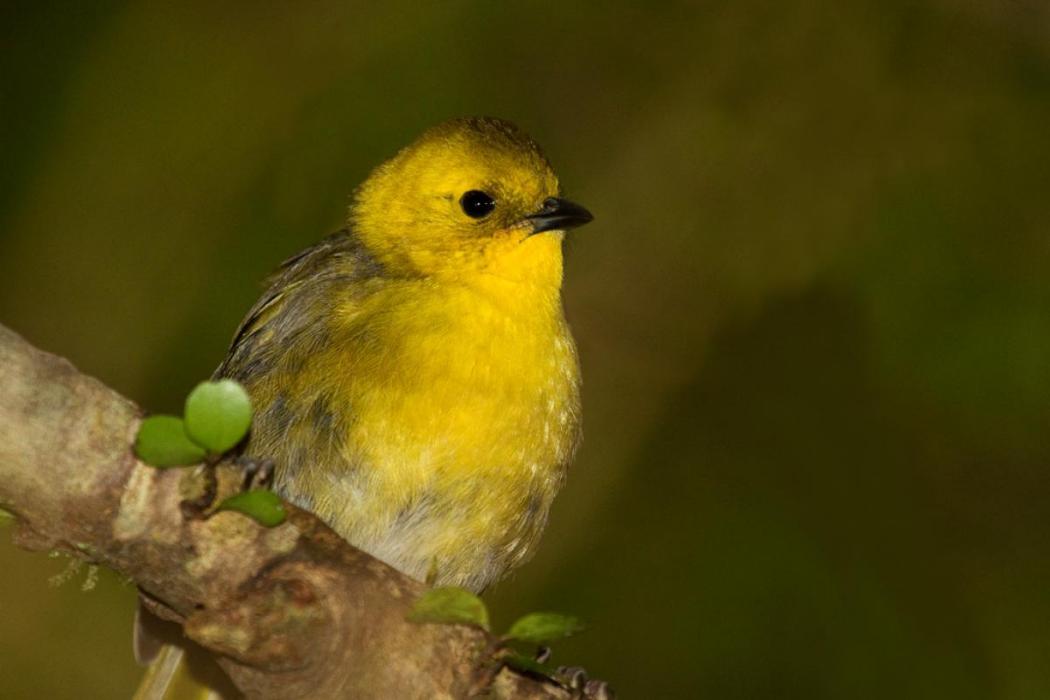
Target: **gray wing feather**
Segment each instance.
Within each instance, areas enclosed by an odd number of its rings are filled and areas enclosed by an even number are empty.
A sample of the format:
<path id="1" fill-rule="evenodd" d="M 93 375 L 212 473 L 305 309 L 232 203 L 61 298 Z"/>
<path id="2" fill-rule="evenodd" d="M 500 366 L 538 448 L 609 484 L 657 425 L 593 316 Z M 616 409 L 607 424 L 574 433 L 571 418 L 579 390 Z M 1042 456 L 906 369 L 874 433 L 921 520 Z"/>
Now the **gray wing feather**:
<path id="1" fill-rule="evenodd" d="M 381 275 L 382 268 L 350 231 L 342 230 L 286 260 L 268 280 L 266 290 L 250 310 L 236 331 L 226 357 L 214 374 L 215 378 L 228 377 L 244 383 L 269 371 L 291 345 L 308 337 L 305 332 L 328 316 L 329 308 L 339 301 L 338 286 L 349 290 L 351 282 Z"/>

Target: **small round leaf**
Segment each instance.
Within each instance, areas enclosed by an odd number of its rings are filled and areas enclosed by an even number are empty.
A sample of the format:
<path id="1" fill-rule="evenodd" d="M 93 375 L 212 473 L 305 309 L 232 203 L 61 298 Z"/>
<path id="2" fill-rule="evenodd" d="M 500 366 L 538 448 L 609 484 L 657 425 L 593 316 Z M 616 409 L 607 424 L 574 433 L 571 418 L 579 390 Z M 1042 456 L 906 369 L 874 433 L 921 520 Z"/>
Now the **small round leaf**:
<path id="1" fill-rule="evenodd" d="M 486 630 L 489 630 L 489 616 L 485 604 L 474 594 L 462 588 L 447 586 L 432 589 L 423 594 L 415 603 L 408 617 L 408 621 L 420 623 L 463 624 L 475 624 Z"/>
<path id="2" fill-rule="evenodd" d="M 140 426 L 136 439 L 134 449 L 139 459 L 153 466 L 162 467 L 185 466 L 202 462 L 205 456 L 205 451 L 188 438 L 182 419 L 172 416 L 159 415 L 146 418 Z"/>
<path id="3" fill-rule="evenodd" d="M 528 614 L 517 620 L 511 627 L 506 637 L 530 643 L 543 644 L 570 636 L 583 630 L 584 626 L 578 618 L 557 613 L 538 612 Z"/>
<path id="4" fill-rule="evenodd" d="M 225 510 L 238 512 L 252 518 L 265 527 L 274 527 L 282 523 L 286 519 L 287 515 L 280 497 L 273 492 L 266 489 L 255 489 L 233 495 L 226 499 L 219 505 L 218 510 Z"/>
<path id="5" fill-rule="evenodd" d="M 242 385 L 232 380 L 224 380 L 202 382 L 187 397 L 185 409 L 186 430 L 191 439 L 212 453 L 221 454 L 235 446 L 246 434 L 251 423 L 252 412 L 250 400 Z"/>

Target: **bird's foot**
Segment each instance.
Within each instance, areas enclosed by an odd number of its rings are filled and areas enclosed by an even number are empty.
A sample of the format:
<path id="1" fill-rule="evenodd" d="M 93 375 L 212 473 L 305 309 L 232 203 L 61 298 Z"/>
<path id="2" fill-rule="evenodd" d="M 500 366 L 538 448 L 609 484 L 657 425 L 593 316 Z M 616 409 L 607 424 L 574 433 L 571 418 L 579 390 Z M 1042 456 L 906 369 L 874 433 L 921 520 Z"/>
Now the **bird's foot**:
<path id="1" fill-rule="evenodd" d="M 187 494 L 180 504 L 185 517 L 192 519 L 206 519 L 221 499 L 240 492 L 269 488 L 272 484 L 274 476 L 274 462 L 268 459 L 240 456 L 231 463 L 211 464 L 201 465 L 199 478 L 195 479 L 192 493 Z"/>
<path id="2" fill-rule="evenodd" d="M 240 456 L 233 462 L 236 466 L 242 469 L 243 473 L 242 491 L 265 488 L 271 488 L 274 479 L 275 465 L 273 459 L 244 456 Z"/>
<path id="3" fill-rule="evenodd" d="M 531 659 L 497 640 L 493 647 L 493 654 L 501 662 L 489 669 L 488 684 L 504 665 L 535 677 L 545 678 L 571 692 L 571 697 L 581 700 L 614 700 L 615 694 L 611 687 L 604 681 L 589 678 L 588 673 L 580 666 L 562 666 L 554 667 L 549 664 L 551 653 L 550 647 L 539 646 Z"/>
<path id="4" fill-rule="evenodd" d="M 604 681 L 589 678 L 584 668 L 577 666 L 558 666 L 553 678 L 566 688 L 574 692 L 574 697 L 579 697 L 589 700 L 613 700 L 615 695 L 610 686 Z"/>

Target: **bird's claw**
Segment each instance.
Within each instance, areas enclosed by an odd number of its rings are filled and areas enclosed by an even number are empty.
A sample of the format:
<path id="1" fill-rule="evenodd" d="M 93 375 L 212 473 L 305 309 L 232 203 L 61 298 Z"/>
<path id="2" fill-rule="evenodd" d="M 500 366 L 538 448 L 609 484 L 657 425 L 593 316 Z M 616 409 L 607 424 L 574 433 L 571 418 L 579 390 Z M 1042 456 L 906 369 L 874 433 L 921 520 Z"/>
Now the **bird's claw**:
<path id="1" fill-rule="evenodd" d="M 592 679 L 587 681 L 583 689 L 583 697 L 588 700 L 615 700 L 615 694 L 611 687 L 604 681 Z"/>
<path id="2" fill-rule="evenodd" d="M 554 677 L 560 684 L 573 692 L 573 697 L 578 697 L 588 700 L 614 700 L 615 695 L 611 687 L 604 681 L 589 678 L 585 669 L 578 666 L 560 666 L 556 669 Z"/>
<path id="3" fill-rule="evenodd" d="M 194 495 L 184 498 L 180 505 L 184 516 L 191 519 L 205 519 L 210 516 L 221 494 L 225 497 L 233 492 L 244 492 L 254 489 L 269 488 L 274 479 L 274 464 L 273 460 L 240 456 L 231 463 L 236 470 L 221 479 L 216 472 L 222 465 L 207 463 L 198 467 L 203 471 Z M 235 471 L 240 471 L 240 476 Z"/>
<path id="4" fill-rule="evenodd" d="M 242 491 L 248 491 L 253 489 L 268 488 L 273 484 L 275 465 L 272 459 L 241 456 L 235 460 L 234 464 L 241 468 L 244 474 L 242 486 Z"/>
<path id="5" fill-rule="evenodd" d="M 555 672 L 555 679 L 568 688 L 574 690 L 582 690 L 585 686 L 588 680 L 588 674 L 582 667 L 576 666 L 558 666 Z"/>

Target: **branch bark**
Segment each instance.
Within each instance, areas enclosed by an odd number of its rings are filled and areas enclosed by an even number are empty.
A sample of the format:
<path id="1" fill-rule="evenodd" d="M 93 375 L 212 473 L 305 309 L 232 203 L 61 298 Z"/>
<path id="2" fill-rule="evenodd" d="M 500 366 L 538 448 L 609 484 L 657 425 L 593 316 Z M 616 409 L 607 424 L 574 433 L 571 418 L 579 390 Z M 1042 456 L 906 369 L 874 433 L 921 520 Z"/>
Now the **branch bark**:
<path id="1" fill-rule="evenodd" d="M 564 698 L 604 694 L 604 687 L 572 692 L 557 684 L 493 665 L 494 638 L 474 627 L 409 623 L 404 618 L 424 586 L 343 541 L 313 515 L 290 506 L 287 522 L 270 530 L 239 514 L 225 511 L 204 518 L 186 514 L 183 502 L 204 487 L 203 469 L 157 469 L 137 461 L 131 449 L 142 414 L 134 404 L 57 356 L 35 349 L 13 332 L 0 326 L 0 506 L 16 515 L 15 543 L 32 550 L 59 550 L 122 572 L 138 585 L 153 612 L 183 625 L 185 634 L 214 653 L 237 687 L 251 698 L 458 698 L 481 694 L 498 698 Z"/>

